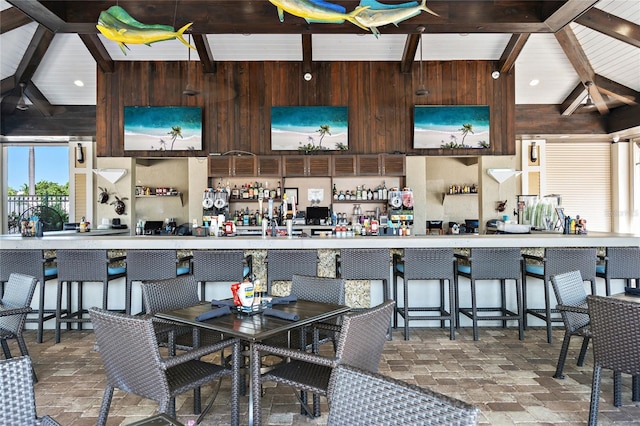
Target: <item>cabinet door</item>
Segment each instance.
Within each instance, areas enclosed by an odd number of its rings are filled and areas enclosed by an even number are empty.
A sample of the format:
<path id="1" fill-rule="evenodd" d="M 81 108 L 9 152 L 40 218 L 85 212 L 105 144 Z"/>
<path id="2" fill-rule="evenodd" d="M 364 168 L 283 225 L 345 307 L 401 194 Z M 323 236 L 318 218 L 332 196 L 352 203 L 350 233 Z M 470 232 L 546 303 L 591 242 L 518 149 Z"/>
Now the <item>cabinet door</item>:
<path id="1" fill-rule="evenodd" d="M 209 156 L 209 177 L 224 177 L 232 175 L 231 161 L 231 157 L 221 156 L 217 157 L 213 157 Z"/>
<path id="2" fill-rule="evenodd" d="M 333 157 L 333 176 L 354 176 L 356 173 L 356 155 L 337 155 Z"/>
<path id="3" fill-rule="evenodd" d="M 257 172 L 258 176 L 281 176 L 281 156 L 259 156 L 257 158 L 258 168 Z"/>
<path id="4" fill-rule="evenodd" d="M 255 156 L 234 156 L 233 159 L 233 176 L 256 176 L 256 165 Z"/>
<path id="5" fill-rule="evenodd" d="M 307 176 L 331 176 L 331 156 L 325 155 L 317 156 L 319 155 L 311 155 L 306 157 L 307 163 Z"/>
<path id="6" fill-rule="evenodd" d="M 405 176 L 405 155 L 393 155 L 381 154 L 382 166 L 382 175 L 395 176 Z"/>
<path id="7" fill-rule="evenodd" d="M 357 175 L 381 175 L 380 159 L 380 155 L 358 155 L 357 160 Z"/>
<path id="8" fill-rule="evenodd" d="M 308 157 L 302 156 L 283 156 L 283 175 L 288 177 L 291 176 L 305 176 L 306 172 L 306 164 L 305 159 Z"/>

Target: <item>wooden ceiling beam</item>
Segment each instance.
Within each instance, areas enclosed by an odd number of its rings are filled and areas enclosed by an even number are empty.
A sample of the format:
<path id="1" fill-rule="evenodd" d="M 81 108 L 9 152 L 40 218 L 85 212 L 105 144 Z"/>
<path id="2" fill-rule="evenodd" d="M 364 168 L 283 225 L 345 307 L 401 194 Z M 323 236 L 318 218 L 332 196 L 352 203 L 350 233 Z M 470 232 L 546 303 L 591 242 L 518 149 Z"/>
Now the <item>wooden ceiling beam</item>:
<path id="1" fill-rule="evenodd" d="M 599 0 L 570 0 L 563 2 L 562 6 L 553 11 L 545 21 L 545 23 L 552 32 L 555 32 L 563 28 L 579 17 L 594 6 Z M 546 12 L 549 7 L 555 7 L 554 2 L 542 2 L 542 8 Z"/>
<path id="2" fill-rule="evenodd" d="M 214 59 L 210 44 L 208 42 L 206 35 L 198 34 L 192 34 L 193 41 L 197 50 L 200 61 L 203 73 L 216 73 L 217 69 L 216 63 Z"/>
<path id="3" fill-rule="evenodd" d="M 302 73 L 312 73 L 313 69 L 312 58 L 313 54 L 312 49 L 312 34 L 302 34 Z"/>
<path id="4" fill-rule="evenodd" d="M 632 45 L 640 48 L 640 26 L 634 23 L 615 16 L 596 8 L 592 8 L 576 20 L 577 23 L 584 26 L 607 35 L 615 39 Z"/>
<path id="5" fill-rule="evenodd" d="M 587 95 L 587 91 L 584 85 L 580 82 L 572 91 L 563 102 L 560 106 L 560 111 L 561 115 L 568 116 L 574 113 L 581 104 Z"/>
<path id="6" fill-rule="evenodd" d="M 606 78 L 600 75 L 596 75 L 594 79 L 594 84 L 600 92 L 605 94 L 627 105 L 638 105 L 640 102 L 640 93 L 628 87 Z"/>
<path id="7" fill-rule="evenodd" d="M 14 75 L 12 75 L 2 79 L 0 82 L 0 96 L 4 97 L 5 96 L 11 92 L 17 85 L 16 80 Z"/>
<path id="8" fill-rule="evenodd" d="M 97 34 L 77 34 L 87 48 L 101 70 L 106 73 L 112 73 L 115 69 L 115 65 L 113 60 L 110 56 L 104 45 Z"/>
<path id="9" fill-rule="evenodd" d="M 27 82 L 31 79 L 41 62 L 45 54 L 53 39 L 54 34 L 45 27 L 41 25 L 39 25 L 34 34 L 25 52 L 25 53 L 17 67 L 15 74 L 17 83 Z"/>
<path id="10" fill-rule="evenodd" d="M 54 106 L 50 104 L 50 103 L 41 91 L 31 82 L 25 88 L 25 96 L 30 100 L 33 105 L 30 107 L 35 107 L 42 115 L 46 117 L 50 117 L 65 111 L 65 106 Z"/>
<path id="11" fill-rule="evenodd" d="M 415 60 L 416 53 L 419 45 L 421 33 L 416 33 L 414 34 L 409 34 L 406 39 L 404 47 L 400 65 L 400 69 L 401 73 L 410 73 L 412 69 L 413 64 Z"/>
<path id="12" fill-rule="evenodd" d="M 2 26 L 0 28 L 0 34 L 10 31 L 32 22 L 31 18 L 19 9 L 14 7 L 9 8 L 1 11 L 0 14 L 0 22 L 2 22 Z"/>
<path id="13" fill-rule="evenodd" d="M 517 58 L 521 52 L 529 38 L 530 34 L 513 34 L 503 52 L 498 63 L 498 70 L 502 73 L 508 73 L 512 68 L 516 62 Z"/>
<path id="14" fill-rule="evenodd" d="M 521 0 L 499 1 L 474 0 L 458 1 L 430 0 L 429 7 L 440 16 L 423 13 L 396 25 L 387 25 L 381 28 L 383 34 L 414 34 L 417 26 L 425 26 L 428 33 L 547 33 L 578 16 L 597 0 L 546 1 L 542 0 L 532 1 Z M 284 22 L 279 22 L 275 5 L 263 0 L 243 0 L 233 18 L 229 20 L 229 0 L 180 0 L 176 11 L 176 3 L 167 1 L 150 3 L 146 0 L 128 0 L 121 3 L 128 13 L 140 22 L 149 24 L 162 23 L 178 27 L 193 21 L 192 34 L 276 34 L 349 33 L 360 34 L 366 31 L 347 22 L 340 24 L 310 24 L 298 17 L 285 13 Z M 100 13 L 111 5 L 101 1 L 68 0 L 62 1 L 6 0 L 31 18 L 57 33 L 79 33 L 92 34 L 97 32 L 95 25 Z M 360 0 L 343 0 L 339 3 L 349 11 L 359 6 Z"/>
<path id="15" fill-rule="evenodd" d="M 64 28 L 66 28 L 67 24 L 64 20 L 49 9 L 40 1 L 28 0 L 8 0 L 8 2 L 28 16 L 34 21 L 45 27 L 54 33 L 61 32 L 70 32 Z M 95 19 L 94 22 L 94 32 L 96 32 L 95 27 Z M 56 2 L 48 2 L 52 4 Z"/>
<path id="16" fill-rule="evenodd" d="M 595 73 L 585 53 L 577 39 L 574 33 L 569 26 L 566 26 L 555 33 L 555 36 L 579 77 L 583 83 L 594 82 L 595 78 Z M 605 100 L 595 84 L 592 87 L 590 95 L 600 114 L 608 114 L 609 110 Z"/>

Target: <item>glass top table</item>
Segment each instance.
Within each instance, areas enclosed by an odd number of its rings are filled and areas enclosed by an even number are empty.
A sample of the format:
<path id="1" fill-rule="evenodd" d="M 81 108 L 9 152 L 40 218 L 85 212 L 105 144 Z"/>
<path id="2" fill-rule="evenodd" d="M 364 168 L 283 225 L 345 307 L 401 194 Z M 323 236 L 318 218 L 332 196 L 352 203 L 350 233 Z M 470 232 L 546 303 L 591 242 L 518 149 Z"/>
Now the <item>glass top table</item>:
<path id="1" fill-rule="evenodd" d="M 212 309 L 211 302 L 204 302 L 189 307 L 155 313 L 157 317 L 167 320 L 215 331 L 239 338 L 249 344 L 249 355 L 253 353 L 253 344 L 275 335 L 287 332 L 293 329 L 318 322 L 347 313 L 350 309 L 348 306 L 301 300 L 287 304 L 273 306 L 274 309 L 299 316 L 299 320 L 293 321 L 265 315 L 261 313 L 250 315 L 238 313 L 233 313 L 204 321 L 196 321 L 196 317 Z M 260 383 L 253 383 L 256 378 L 259 382 L 259 377 L 255 378 L 250 373 L 249 400 L 249 426 L 261 425 L 261 409 L 259 392 L 255 392 L 254 389 L 260 389 Z M 250 363 L 253 368 L 255 363 L 260 363 L 260 359 L 255 359 L 250 355 Z M 255 371 L 252 367 L 251 371 Z"/>

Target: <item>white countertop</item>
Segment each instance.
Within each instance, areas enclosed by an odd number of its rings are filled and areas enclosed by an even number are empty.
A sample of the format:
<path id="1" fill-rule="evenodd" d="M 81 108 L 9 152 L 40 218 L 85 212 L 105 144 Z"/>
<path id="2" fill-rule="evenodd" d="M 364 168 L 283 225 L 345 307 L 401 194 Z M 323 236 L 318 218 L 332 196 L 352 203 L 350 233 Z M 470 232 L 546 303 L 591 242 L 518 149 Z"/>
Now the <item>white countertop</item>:
<path id="1" fill-rule="evenodd" d="M 225 237 L 162 236 L 99 235 L 97 230 L 84 235 L 79 233 L 56 235 L 47 235 L 41 238 L 30 237 L 24 238 L 18 235 L 0 235 L 0 248 L 17 250 L 22 249 L 214 249 L 322 249 L 349 248 L 369 248 L 373 246 L 380 248 L 448 247 L 459 248 L 496 247 L 611 247 L 640 246 L 640 235 L 592 232 L 587 235 L 567 235 L 552 233 L 527 234 L 479 235 L 470 234 L 397 237 L 388 236 L 343 238 L 329 237 L 264 237 L 247 236 Z"/>

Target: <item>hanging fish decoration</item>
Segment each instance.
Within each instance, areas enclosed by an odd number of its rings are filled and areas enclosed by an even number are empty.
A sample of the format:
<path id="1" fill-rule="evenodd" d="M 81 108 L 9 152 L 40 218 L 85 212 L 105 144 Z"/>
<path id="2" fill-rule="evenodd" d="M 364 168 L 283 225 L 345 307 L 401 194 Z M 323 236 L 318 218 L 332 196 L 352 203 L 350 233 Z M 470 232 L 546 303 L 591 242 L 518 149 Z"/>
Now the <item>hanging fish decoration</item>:
<path id="1" fill-rule="evenodd" d="M 426 6 L 426 0 L 419 3 L 415 1 L 399 4 L 390 5 L 381 3 L 375 0 L 360 0 L 360 6 L 367 8 L 356 14 L 355 19 L 362 25 L 368 27 L 377 38 L 380 33 L 377 28 L 391 23 L 397 26 L 401 22 L 418 15 L 423 11 L 427 12 L 433 15 L 440 16 Z"/>
<path id="2" fill-rule="evenodd" d="M 327 2 L 323 0 L 268 0 L 277 7 L 278 15 L 281 22 L 284 22 L 284 11 L 304 19 L 309 23 L 328 23 L 341 24 L 346 20 L 363 29 L 368 31 L 370 29 L 358 22 L 354 17 L 367 7 L 358 6 L 351 13 L 346 13 L 346 9 L 339 5 Z"/>
<path id="3" fill-rule="evenodd" d="M 112 6 L 107 10 L 101 12 L 96 27 L 105 37 L 113 41 L 117 42 L 124 55 L 126 55 L 126 44 L 143 44 L 150 45 L 156 42 L 177 39 L 188 47 L 195 50 L 196 49 L 183 38 L 183 33 L 193 24 L 192 22 L 185 25 L 177 31 L 171 26 L 159 24 L 144 24 L 139 22 L 128 14 L 121 6 Z"/>

